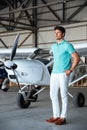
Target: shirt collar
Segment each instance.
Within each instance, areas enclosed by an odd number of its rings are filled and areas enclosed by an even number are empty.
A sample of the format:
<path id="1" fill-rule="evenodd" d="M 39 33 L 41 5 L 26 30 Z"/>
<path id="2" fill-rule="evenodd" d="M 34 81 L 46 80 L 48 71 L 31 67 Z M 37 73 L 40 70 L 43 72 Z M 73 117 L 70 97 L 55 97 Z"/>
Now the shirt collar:
<path id="1" fill-rule="evenodd" d="M 59 45 L 63 44 L 65 40 L 61 40 L 63 41 L 59 43 L 57 41 L 58 46 Z"/>

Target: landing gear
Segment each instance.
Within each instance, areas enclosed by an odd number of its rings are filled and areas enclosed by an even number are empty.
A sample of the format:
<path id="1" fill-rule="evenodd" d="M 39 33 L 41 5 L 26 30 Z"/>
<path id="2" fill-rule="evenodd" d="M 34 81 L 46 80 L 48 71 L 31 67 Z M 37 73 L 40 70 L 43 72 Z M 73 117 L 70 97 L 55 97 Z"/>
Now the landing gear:
<path id="1" fill-rule="evenodd" d="M 18 95 L 18 97 L 17 102 L 19 107 L 22 108 L 26 108 L 30 106 L 31 102 L 36 102 L 38 98 L 38 94 L 45 89 L 45 87 L 41 88 L 41 86 L 25 86 L 22 88 L 20 88 Z"/>
<path id="2" fill-rule="evenodd" d="M 83 107 L 85 103 L 85 99 L 84 95 L 80 92 L 79 92 L 74 96 L 73 97 L 73 103 L 75 107 Z"/>
<path id="3" fill-rule="evenodd" d="M 17 102 L 19 107 L 22 108 L 27 108 L 31 103 L 32 102 L 27 99 L 25 101 L 23 94 L 21 93 L 18 94 Z M 27 93 L 25 93 L 26 98 L 27 97 Z"/>
<path id="4" fill-rule="evenodd" d="M 5 78 L 2 84 L 1 89 L 5 92 L 7 92 L 9 88 L 9 79 L 7 78 Z"/>
<path id="5" fill-rule="evenodd" d="M 38 98 L 38 94 L 35 95 L 35 94 L 37 91 L 38 90 L 34 89 L 30 92 L 29 100 L 30 99 L 34 102 L 36 102 Z"/>
<path id="6" fill-rule="evenodd" d="M 22 108 L 28 108 L 30 106 L 31 102 L 36 102 L 38 98 L 38 94 L 35 93 L 37 93 L 37 89 L 32 89 L 31 92 L 24 92 L 24 91 L 18 94 L 18 97 L 17 102 L 19 107 Z"/>

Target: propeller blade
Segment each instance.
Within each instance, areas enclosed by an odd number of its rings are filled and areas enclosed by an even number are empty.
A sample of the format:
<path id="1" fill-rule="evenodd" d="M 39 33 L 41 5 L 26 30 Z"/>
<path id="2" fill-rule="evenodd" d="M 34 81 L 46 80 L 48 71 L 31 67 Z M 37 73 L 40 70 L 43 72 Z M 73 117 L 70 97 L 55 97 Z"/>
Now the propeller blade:
<path id="1" fill-rule="evenodd" d="M 19 34 L 18 34 L 14 43 L 14 44 L 10 57 L 11 62 L 12 61 L 16 53 L 16 51 L 19 39 Z"/>

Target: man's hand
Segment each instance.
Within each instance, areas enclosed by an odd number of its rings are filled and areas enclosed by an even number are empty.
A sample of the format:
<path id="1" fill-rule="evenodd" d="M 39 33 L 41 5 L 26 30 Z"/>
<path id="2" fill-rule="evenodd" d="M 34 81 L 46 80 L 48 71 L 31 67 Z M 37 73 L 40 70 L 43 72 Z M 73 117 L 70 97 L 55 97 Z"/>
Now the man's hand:
<path id="1" fill-rule="evenodd" d="M 66 70 L 65 72 L 67 76 L 71 74 L 70 73 L 73 71 L 71 70 Z"/>

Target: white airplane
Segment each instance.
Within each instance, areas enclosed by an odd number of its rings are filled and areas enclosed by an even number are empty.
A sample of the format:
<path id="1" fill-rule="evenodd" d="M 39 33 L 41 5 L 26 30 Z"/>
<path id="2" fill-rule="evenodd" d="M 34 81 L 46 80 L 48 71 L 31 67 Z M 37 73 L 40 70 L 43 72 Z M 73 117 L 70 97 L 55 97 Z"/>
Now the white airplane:
<path id="1" fill-rule="evenodd" d="M 50 84 L 50 78 L 51 66 L 53 62 L 53 58 L 52 57 L 48 51 L 49 50 L 40 49 L 38 48 L 33 51 L 29 57 L 21 59 L 21 58 L 14 59 L 15 55 L 16 55 L 16 51 L 18 44 L 19 39 L 19 35 L 18 35 L 15 41 L 15 43 L 11 52 L 10 57 L 8 60 L 1 60 L 1 66 L 4 66 L 6 71 L 8 75 L 8 78 L 4 83 L 4 87 L 9 79 L 11 82 L 17 83 L 18 88 L 19 86 L 18 99 L 18 104 L 20 108 L 27 108 L 31 103 L 32 102 L 36 101 L 38 97 L 38 94 L 46 88 L 43 86 L 49 86 Z M 84 78 L 87 77 L 87 64 L 84 63 L 86 62 L 81 62 L 81 64 L 79 64 L 75 71 L 71 74 L 70 78 L 69 85 L 70 86 L 75 83 Z M 69 96 L 73 98 L 74 105 L 79 107 L 83 107 L 85 102 L 85 98 L 84 95 L 80 92 L 74 96 L 72 96 L 68 91 Z M 84 56 L 84 58 L 87 54 L 87 44 L 85 43 L 83 44 L 76 44 L 74 45 L 80 56 Z M 84 72 L 81 73 L 80 71 L 83 67 Z M 79 73 L 78 71 L 79 69 Z"/>

